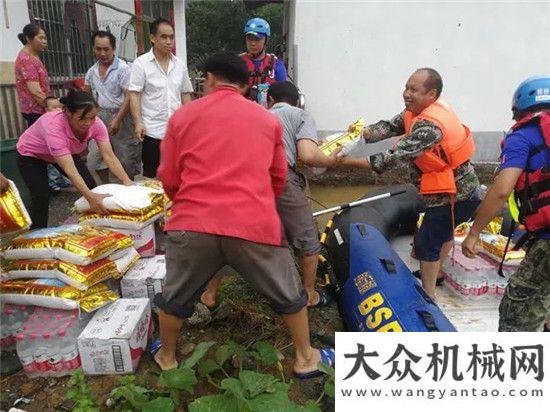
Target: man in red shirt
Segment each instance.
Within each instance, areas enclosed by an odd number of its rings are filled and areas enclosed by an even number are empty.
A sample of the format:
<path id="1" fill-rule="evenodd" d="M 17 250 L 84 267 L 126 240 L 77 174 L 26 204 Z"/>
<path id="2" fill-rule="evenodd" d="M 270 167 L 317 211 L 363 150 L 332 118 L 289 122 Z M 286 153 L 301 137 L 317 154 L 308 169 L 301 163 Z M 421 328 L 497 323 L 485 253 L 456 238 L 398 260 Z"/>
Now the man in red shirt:
<path id="1" fill-rule="evenodd" d="M 246 90 L 247 72 L 245 63 L 237 56 L 220 52 L 208 59 L 205 65 L 205 96 L 178 109 L 170 119 L 166 135 L 161 145 L 161 161 L 158 173 L 167 194 L 173 202 L 172 215 L 164 228 L 167 232 L 166 253 L 167 276 L 163 292 L 154 298 L 159 309 L 161 347 L 157 350 L 156 342 L 151 346 L 156 361 L 163 371 L 177 367 L 175 355 L 176 343 L 184 318 L 191 316 L 195 305 L 210 279 L 225 265 L 230 265 L 257 289 L 268 298 L 273 309 L 282 315 L 294 342 L 296 358 L 293 372 L 302 379 L 320 375 L 316 365 L 321 361 L 334 365 L 334 351 L 329 349 L 318 350 L 311 348 L 306 305 L 308 299 L 288 249 L 283 243 L 281 223 L 275 207 L 275 197 L 281 194 L 285 184 L 287 164 L 282 138 L 282 127 L 276 117 L 258 105 L 244 98 L 241 93 Z"/>

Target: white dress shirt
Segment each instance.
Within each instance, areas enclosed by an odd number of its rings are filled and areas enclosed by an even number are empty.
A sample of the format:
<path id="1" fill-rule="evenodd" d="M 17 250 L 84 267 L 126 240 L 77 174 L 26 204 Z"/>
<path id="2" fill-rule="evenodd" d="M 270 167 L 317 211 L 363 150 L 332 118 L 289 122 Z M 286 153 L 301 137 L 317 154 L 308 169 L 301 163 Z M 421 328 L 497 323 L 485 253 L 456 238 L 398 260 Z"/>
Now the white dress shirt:
<path id="1" fill-rule="evenodd" d="M 141 93 L 141 113 L 146 135 L 156 139 L 163 139 L 167 128 L 168 119 L 181 104 L 181 93 L 191 93 L 193 89 L 189 78 L 187 69 L 180 59 L 171 54 L 167 73 L 164 73 L 152 50 L 140 56 L 133 62 L 128 90 Z"/>

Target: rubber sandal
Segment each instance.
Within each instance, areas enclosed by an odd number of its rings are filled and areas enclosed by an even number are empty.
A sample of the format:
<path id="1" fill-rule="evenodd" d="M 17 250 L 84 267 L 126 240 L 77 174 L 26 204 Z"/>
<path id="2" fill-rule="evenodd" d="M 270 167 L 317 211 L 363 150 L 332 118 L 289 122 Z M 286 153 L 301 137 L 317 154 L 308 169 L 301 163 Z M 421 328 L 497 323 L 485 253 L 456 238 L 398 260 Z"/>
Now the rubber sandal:
<path id="1" fill-rule="evenodd" d="M 441 286 L 444 282 L 444 278 L 442 277 L 436 279 L 436 286 Z M 419 270 L 417 270 L 411 273 L 416 277 L 416 278 L 421 279 L 421 275 Z"/>
<path id="2" fill-rule="evenodd" d="M 329 305 L 332 301 L 332 298 L 327 294 L 323 292 L 318 292 L 319 296 L 319 300 L 316 304 L 308 306 L 308 308 L 316 308 L 325 307 Z"/>
<path id="3" fill-rule="evenodd" d="M 324 348 L 319 350 L 321 357 L 321 362 L 326 365 L 334 368 L 335 364 L 335 353 L 334 349 L 330 348 Z M 309 372 L 301 373 L 293 372 L 293 375 L 297 378 L 304 380 L 315 378 L 325 374 L 318 369 Z"/>
<path id="4" fill-rule="evenodd" d="M 149 349 L 149 353 L 153 361 L 156 354 L 160 349 L 162 347 L 162 343 L 161 342 L 160 337 L 151 342 Z"/>

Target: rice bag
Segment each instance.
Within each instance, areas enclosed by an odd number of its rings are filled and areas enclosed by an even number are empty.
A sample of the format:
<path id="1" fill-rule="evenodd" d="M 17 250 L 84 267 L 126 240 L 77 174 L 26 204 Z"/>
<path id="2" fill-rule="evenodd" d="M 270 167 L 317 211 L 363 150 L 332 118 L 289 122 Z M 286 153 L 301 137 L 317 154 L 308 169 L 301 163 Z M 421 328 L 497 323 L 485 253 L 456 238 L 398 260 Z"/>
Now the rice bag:
<path id="1" fill-rule="evenodd" d="M 118 229 L 122 229 L 139 230 L 153 223 L 164 216 L 164 208 L 161 206 L 155 206 L 147 211 L 146 213 L 135 214 L 114 212 L 108 215 L 102 215 L 90 213 L 83 214 L 79 219 L 79 223 L 85 223 L 97 226 Z"/>
<path id="2" fill-rule="evenodd" d="M 0 283 L 0 300 L 6 303 L 28 305 L 33 305 L 57 309 L 71 310 L 80 308 L 87 312 L 93 311 L 107 304 L 117 300 L 119 298 L 118 294 L 110 290 L 106 285 L 101 283 L 93 286 L 84 291 L 72 287 L 57 279 L 37 279 L 35 280 L 12 280 Z"/>
<path id="3" fill-rule="evenodd" d="M 92 191 L 99 194 L 108 194 L 110 196 L 103 199 L 103 206 L 110 211 L 120 213 L 141 213 L 150 209 L 155 206 L 164 206 L 164 193 L 162 188 L 154 188 L 141 185 L 126 186 L 119 184 L 105 184 L 95 187 Z M 75 207 L 77 211 L 82 213 L 90 211 L 90 206 L 87 200 L 83 196 L 75 201 Z"/>
<path id="4" fill-rule="evenodd" d="M 131 240 L 119 233 L 110 230 L 83 225 L 65 225 L 57 227 L 38 229 L 18 236 L 10 241 L 2 250 L 2 255 L 6 260 L 29 259 L 55 259 L 74 264 L 84 266 L 108 256 L 115 250 L 127 246 Z"/>
<path id="5" fill-rule="evenodd" d="M 0 195 L 0 234 L 4 235 L 17 232 L 28 229 L 31 225 L 31 219 L 23 203 L 19 193 L 14 183 L 10 179 L 9 184 L 10 188 Z"/>
<path id="6" fill-rule="evenodd" d="M 126 273 L 141 257 L 135 248 L 131 247 L 124 250 L 124 254 L 120 255 L 117 259 L 113 259 L 113 254 L 108 259 L 113 261 L 116 266 L 117 273 L 112 278 L 118 279 L 125 275 Z"/>
<path id="7" fill-rule="evenodd" d="M 94 285 L 110 277 L 120 278 L 116 263 L 109 259 L 105 258 L 88 265 L 82 266 L 56 260 L 28 259 L 9 261 L 3 265 L 3 269 L 6 273 L 7 278 L 11 279 L 32 278 L 55 278 L 79 290 L 85 290 Z"/>

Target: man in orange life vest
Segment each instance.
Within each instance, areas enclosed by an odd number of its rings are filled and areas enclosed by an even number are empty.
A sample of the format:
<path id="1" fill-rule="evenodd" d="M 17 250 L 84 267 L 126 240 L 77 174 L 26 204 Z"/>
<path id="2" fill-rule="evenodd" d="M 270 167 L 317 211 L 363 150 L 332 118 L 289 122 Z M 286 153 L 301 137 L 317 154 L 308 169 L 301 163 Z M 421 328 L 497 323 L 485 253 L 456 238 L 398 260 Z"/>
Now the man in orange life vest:
<path id="1" fill-rule="evenodd" d="M 426 213 L 414 241 L 414 254 L 420 261 L 420 274 L 423 287 L 430 296 L 435 299 L 437 278 L 440 272 L 442 259 L 447 256 L 453 245 L 453 227 L 470 219 L 479 203 L 477 192 L 480 183 L 470 162 L 475 150 L 473 138 L 468 128 L 462 124 L 450 107 L 440 96 L 443 85 L 441 77 L 433 68 L 423 68 L 415 71 L 407 81 L 403 94 L 405 110 L 388 121 L 382 121 L 366 127 L 363 131 L 363 137 L 368 144 L 395 136 L 402 136 L 392 149 L 371 156 L 367 159 L 342 156 L 341 160 L 344 165 L 372 170 L 380 174 L 390 168 L 398 167 L 409 170 L 413 181 L 417 181 L 426 206 Z"/>
<path id="2" fill-rule="evenodd" d="M 475 245 L 478 240 L 480 231 L 499 213 L 508 198 L 511 203 L 516 202 L 517 207 L 509 210 L 519 209 L 518 221 L 524 224 L 531 238 L 526 256 L 516 272 L 511 277 L 500 305 L 499 331 L 538 331 L 545 319 L 550 319 L 550 76 L 538 76 L 527 79 L 519 85 L 514 95 L 512 105 L 513 118 L 516 122 L 512 127 L 502 144 L 501 164 L 494 181 L 480 207 L 470 231 L 462 245 L 463 254 L 472 258 L 476 255 Z M 550 323 L 546 323 L 545 331 L 549 331 Z"/>
<path id="3" fill-rule="evenodd" d="M 268 41 L 271 34 L 270 24 L 264 19 L 256 17 L 249 20 L 245 25 L 244 30 L 246 45 L 246 52 L 239 55 L 247 63 L 248 75 L 248 90 L 245 96 L 251 100 L 256 101 L 267 108 L 267 90 L 271 84 L 287 80 L 287 72 L 283 62 L 274 54 L 266 52 Z M 258 93 L 264 91 L 263 95 Z"/>

